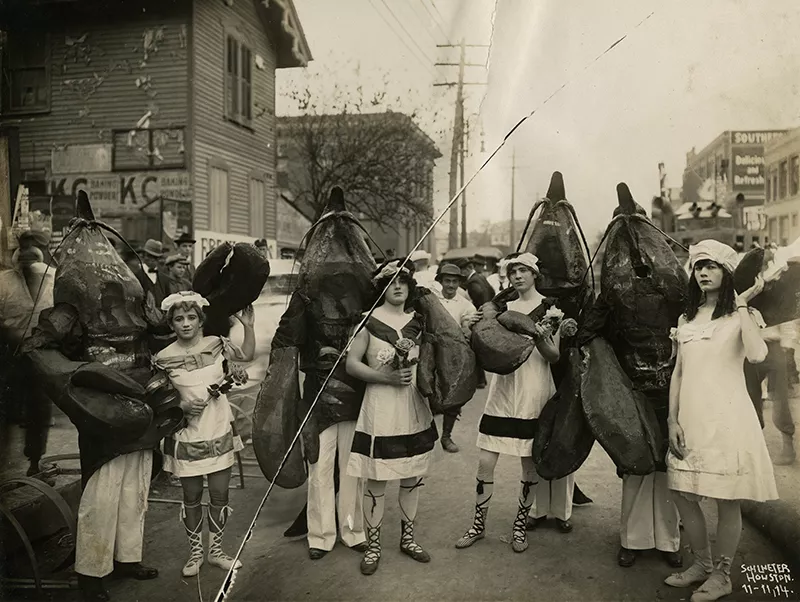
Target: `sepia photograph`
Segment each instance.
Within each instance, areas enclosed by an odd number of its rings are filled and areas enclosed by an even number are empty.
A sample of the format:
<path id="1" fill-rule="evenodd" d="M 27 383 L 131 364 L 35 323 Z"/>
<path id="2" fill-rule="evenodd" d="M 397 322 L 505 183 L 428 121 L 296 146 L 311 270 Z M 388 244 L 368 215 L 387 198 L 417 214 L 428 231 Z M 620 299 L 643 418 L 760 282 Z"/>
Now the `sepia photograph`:
<path id="1" fill-rule="evenodd" d="M 0 0 L 0 601 L 47 602 L 529 602 L 759 602 L 800 599 L 800 352 L 800 4 L 789 0 Z"/>

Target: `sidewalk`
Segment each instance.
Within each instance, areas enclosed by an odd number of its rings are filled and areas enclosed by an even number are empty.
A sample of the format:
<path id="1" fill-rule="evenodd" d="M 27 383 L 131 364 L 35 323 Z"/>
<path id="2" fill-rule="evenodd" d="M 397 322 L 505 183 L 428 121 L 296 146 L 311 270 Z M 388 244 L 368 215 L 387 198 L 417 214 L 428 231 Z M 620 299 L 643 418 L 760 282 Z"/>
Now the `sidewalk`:
<path id="1" fill-rule="evenodd" d="M 743 513 L 748 520 L 759 529 L 776 545 L 782 548 L 790 561 L 800 570 L 800 459 L 787 466 L 773 466 L 780 500 L 760 504 L 748 502 L 743 504 Z M 782 444 L 781 435 L 772 422 L 773 403 L 765 400 L 764 409 L 764 418 L 765 426 L 763 432 L 771 457 L 778 457 Z M 796 394 L 789 402 L 796 427 L 800 421 L 800 397 Z M 797 434 L 795 440 L 796 450 L 800 456 Z M 795 390 L 800 392 L 800 388 Z"/>

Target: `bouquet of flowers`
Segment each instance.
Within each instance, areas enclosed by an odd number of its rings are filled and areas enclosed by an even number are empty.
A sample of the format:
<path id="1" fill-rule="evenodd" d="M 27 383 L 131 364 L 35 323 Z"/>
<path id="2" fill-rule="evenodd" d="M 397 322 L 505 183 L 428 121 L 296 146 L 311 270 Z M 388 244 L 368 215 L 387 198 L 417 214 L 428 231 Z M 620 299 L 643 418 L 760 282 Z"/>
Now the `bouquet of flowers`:
<path id="1" fill-rule="evenodd" d="M 398 370 L 412 367 L 418 363 L 418 358 L 409 359 L 409 354 L 412 349 L 416 345 L 413 340 L 404 337 L 399 339 L 394 345 L 394 349 L 383 349 L 377 353 L 377 358 L 381 365 L 390 365 L 394 370 Z"/>
<path id="2" fill-rule="evenodd" d="M 548 334 L 552 336 L 561 328 L 562 334 L 566 337 L 574 336 L 577 332 L 577 324 L 575 320 L 571 318 L 564 319 L 564 312 L 554 305 L 546 311 L 544 316 L 537 324 L 546 330 Z"/>
<path id="3" fill-rule="evenodd" d="M 247 383 L 248 379 L 247 373 L 242 366 L 234 364 L 229 364 L 226 375 L 220 383 L 214 383 L 208 387 L 208 392 L 210 396 L 208 401 L 219 398 L 222 395 L 226 394 L 235 386 L 241 386 Z"/>

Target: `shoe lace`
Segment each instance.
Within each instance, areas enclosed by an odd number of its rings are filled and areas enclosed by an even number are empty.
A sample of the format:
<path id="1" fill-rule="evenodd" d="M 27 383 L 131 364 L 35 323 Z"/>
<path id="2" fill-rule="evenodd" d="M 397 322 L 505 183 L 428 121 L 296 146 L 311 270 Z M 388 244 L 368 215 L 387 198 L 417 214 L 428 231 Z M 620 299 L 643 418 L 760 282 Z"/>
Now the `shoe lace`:
<path id="1" fill-rule="evenodd" d="M 401 521 L 401 539 L 400 546 L 402 548 L 415 553 L 424 553 L 424 551 L 414 540 L 414 523 L 411 521 Z"/>
<path id="2" fill-rule="evenodd" d="M 367 527 L 367 549 L 364 554 L 364 562 L 367 564 L 373 564 L 378 562 L 381 556 L 380 535 L 380 526 L 374 528 L 370 527 Z"/>
<path id="3" fill-rule="evenodd" d="M 475 508 L 475 514 L 472 526 L 468 530 L 465 537 L 472 538 L 483 533 L 485 529 L 485 523 L 489 502 L 492 496 L 490 495 L 487 499 L 482 502 L 476 503 Z"/>
<path id="4" fill-rule="evenodd" d="M 515 519 L 513 524 L 512 533 L 513 540 L 519 543 L 524 543 L 527 538 L 526 530 L 527 524 L 527 518 L 531 509 L 532 505 L 526 506 L 520 505 Z"/>

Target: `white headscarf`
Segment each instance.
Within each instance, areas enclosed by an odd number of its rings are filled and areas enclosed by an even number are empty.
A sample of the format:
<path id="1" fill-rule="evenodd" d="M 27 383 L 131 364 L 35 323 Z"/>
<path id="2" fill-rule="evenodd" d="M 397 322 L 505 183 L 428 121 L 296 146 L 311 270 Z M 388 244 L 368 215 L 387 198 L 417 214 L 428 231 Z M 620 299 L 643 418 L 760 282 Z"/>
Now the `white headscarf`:
<path id="1" fill-rule="evenodd" d="M 396 260 L 385 265 L 378 274 L 373 277 L 373 284 L 377 284 L 381 280 L 385 278 L 394 276 L 399 271 L 410 276 L 410 270 L 404 266 L 401 270 L 400 267 L 401 260 Z"/>
<path id="2" fill-rule="evenodd" d="M 506 277 L 508 277 L 508 267 L 513 264 L 520 264 L 529 268 L 535 274 L 539 274 L 540 270 L 538 266 L 538 258 L 531 253 L 527 252 L 516 257 L 500 261 L 501 267 L 500 269 L 505 272 Z M 506 261 L 504 265 L 502 261 Z"/>
<path id="3" fill-rule="evenodd" d="M 698 261 L 705 260 L 710 260 L 722 266 L 732 274 L 739 262 L 739 257 L 736 251 L 728 245 L 715 240 L 707 239 L 689 247 L 689 266 L 690 274 L 694 269 L 694 267 Z"/>
<path id="4" fill-rule="evenodd" d="M 184 302 L 195 303 L 201 308 L 209 306 L 209 302 L 202 296 L 198 293 L 191 291 L 182 291 L 168 296 L 162 301 L 161 308 L 162 311 L 167 312 L 173 305 Z"/>

